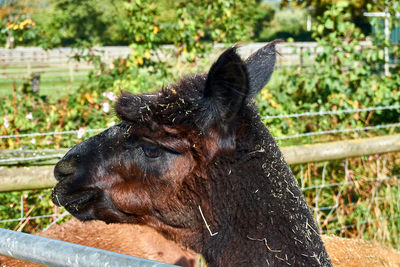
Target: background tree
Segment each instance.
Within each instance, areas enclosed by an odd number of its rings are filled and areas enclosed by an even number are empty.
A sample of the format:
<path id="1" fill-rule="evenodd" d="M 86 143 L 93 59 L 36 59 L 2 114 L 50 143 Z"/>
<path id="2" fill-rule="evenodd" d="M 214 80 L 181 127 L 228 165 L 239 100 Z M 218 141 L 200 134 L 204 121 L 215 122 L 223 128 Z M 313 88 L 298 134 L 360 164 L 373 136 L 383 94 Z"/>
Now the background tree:
<path id="1" fill-rule="evenodd" d="M 43 30 L 48 38 L 51 36 L 53 38 L 52 42 L 55 44 L 67 45 L 83 41 L 98 45 L 101 44 L 112 44 L 116 42 L 120 42 L 124 36 L 122 32 L 122 21 L 125 17 L 123 11 L 123 1 L 119 0 L 107 0 L 103 1 L 89 0 L 73 1 L 75 0 L 54 0 L 50 2 L 50 7 L 40 14 L 37 14 L 37 18 L 40 23 Z"/>
<path id="2" fill-rule="evenodd" d="M 368 18 L 363 15 L 364 12 L 375 11 L 384 12 L 386 3 L 391 4 L 391 2 L 395 2 L 397 1 L 377 0 L 353 0 L 351 1 L 346 1 L 349 5 L 348 9 L 351 15 L 352 20 L 356 26 L 362 30 L 364 34 L 369 34 L 371 31 L 371 26 Z M 323 0 L 282 0 L 281 7 L 286 7 L 292 3 L 293 3 L 307 9 L 310 14 L 315 18 L 322 16 L 330 7 L 332 3 L 344 1 L 342 0 L 335 0 L 331 1 Z M 372 8 L 370 11 L 367 6 L 371 6 Z"/>
<path id="3" fill-rule="evenodd" d="M 29 11 L 29 17 L 35 21 L 37 38 L 31 41 L 30 45 L 40 45 L 45 47 L 60 46 L 67 46 L 84 42 L 93 45 L 125 45 L 138 42 L 137 37 L 141 34 L 148 34 L 143 32 L 132 32 L 140 29 L 140 25 L 134 26 L 135 23 L 143 23 L 145 13 L 148 19 L 153 21 L 159 30 L 163 29 L 153 41 L 157 42 L 174 44 L 180 46 L 185 43 L 186 49 L 192 50 L 198 41 L 213 42 L 229 42 L 246 41 L 259 37 L 261 31 L 273 17 L 275 11 L 267 4 L 259 0 L 195 1 L 180 0 L 176 1 L 168 0 L 151 1 L 143 0 L 106 0 L 102 1 L 90 0 L 77 1 L 73 0 L 46 0 L 24 1 L 9 0 L 9 5 L 0 2 L 0 15 L 3 19 L 3 32 L 7 31 L 7 23 L 14 23 L 14 19 L 9 18 L 25 14 L 22 10 Z M 142 6 L 140 14 L 132 13 L 136 6 Z M 2 36 L 4 40 L 0 42 L 5 43 L 5 32 Z M 151 14 L 146 9 L 154 10 Z M 28 7 L 27 3 L 31 6 L 35 6 L 35 8 Z M 193 40 L 189 41 L 193 36 Z M 177 41 L 180 37 L 181 41 Z"/>
<path id="4" fill-rule="evenodd" d="M 5 0 L 0 7 L 0 42 L 5 43 L 6 48 L 13 48 L 17 44 L 25 43 L 31 41 L 35 38 L 36 33 L 35 22 L 31 20 L 31 15 L 34 11 L 38 3 L 34 4 L 30 2 L 22 3 L 21 1 L 13 0 Z"/>

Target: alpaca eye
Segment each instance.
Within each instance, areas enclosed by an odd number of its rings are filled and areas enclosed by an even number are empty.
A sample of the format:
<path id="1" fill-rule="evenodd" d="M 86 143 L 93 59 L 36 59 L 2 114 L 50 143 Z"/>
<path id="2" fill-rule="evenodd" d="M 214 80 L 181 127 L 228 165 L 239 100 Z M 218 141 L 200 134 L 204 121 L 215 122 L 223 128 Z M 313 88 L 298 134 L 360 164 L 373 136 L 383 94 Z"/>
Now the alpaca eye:
<path id="1" fill-rule="evenodd" d="M 157 158 L 161 156 L 163 152 L 159 147 L 151 145 L 146 144 L 141 146 L 142 150 L 144 153 L 146 157 L 151 158 Z"/>

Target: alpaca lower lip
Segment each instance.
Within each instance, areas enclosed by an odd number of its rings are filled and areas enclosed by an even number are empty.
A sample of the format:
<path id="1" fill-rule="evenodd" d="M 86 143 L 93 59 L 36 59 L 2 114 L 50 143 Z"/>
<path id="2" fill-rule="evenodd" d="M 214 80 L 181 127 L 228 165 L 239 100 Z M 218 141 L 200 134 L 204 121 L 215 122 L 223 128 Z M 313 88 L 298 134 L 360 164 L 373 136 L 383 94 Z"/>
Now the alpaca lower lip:
<path id="1" fill-rule="evenodd" d="M 82 195 L 77 198 L 72 199 L 66 202 L 61 205 L 67 208 L 73 206 L 81 205 L 86 203 L 90 201 L 95 195 L 95 192 L 88 192 Z M 61 204 L 60 202 L 59 204 Z"/>

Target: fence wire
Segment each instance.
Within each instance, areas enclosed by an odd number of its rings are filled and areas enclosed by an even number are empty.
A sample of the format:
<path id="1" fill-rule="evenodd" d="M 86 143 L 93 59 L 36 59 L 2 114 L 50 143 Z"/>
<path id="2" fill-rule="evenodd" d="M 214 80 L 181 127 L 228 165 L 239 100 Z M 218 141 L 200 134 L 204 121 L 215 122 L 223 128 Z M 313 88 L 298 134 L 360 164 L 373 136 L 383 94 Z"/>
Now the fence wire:
<path id="1" fill-rule="evenodd" d="M 279 140 L 292 139 L 296 138 L 305 137 L 315 136 L 329 134 L 347 133 L 352 132 L 357 132 L 373 130 L 380 129 L 386 129 L 396 127 L 400 127 L 400 123 L 394 123 L 390 124 L 372 126 L 369 126 L 357 128 L 345 129 L 329 130 L 317 132 L 313 132 L 298 134 L 287 136 L 277 137 L 274 139 Z"/>
<path id="2" fill-rule="evenodd" d="M 337 183 L 325 184 L 317 185 L 306 187 L 300 188 L 303 190 L 301 191 L 306 191 L 310 190 L 326 188 L 333 187 L 343 186 L 348 185 L 352 185 L 356 183 L 368 183 L 381 182 L 387 180 L 389 180 L 395 178 L 400 178 L 400 175 L 393 175 L 393 176 L 382 178 L 378 177 L 369 179 L 363 179 L 359 180 L 347 181 Z"/>
<path id="3" fill-rule="evenodd" d="M 300 165 L 299 172 L 299 181 L 302 190 L 309 202 L 310 207 L 322 234 L 337 234 L 352 237 L 375 239 L 400 249 L 400 174 L 393 174 L 393 168 L 387 164 L 399 164 L 394 154 L 389 160 L 389 154 L 381 156 L 369 158 L 367 162 L 362 161 L 362 166 L 361 170 L 357 171 L 350 169 L 349 164 L 350 160 L 342 160 L 343 170 L 343 178 L 333 178 L 340 181 L 335 183 L 327 182 L 337 175 L 338 171 L 337 167 L 334 167 L 336 174 L 334 173 L 327 175 L 327 167 L 331 162 L 324 162 L 319 168 L 322 172 L 321 177 L 309 174 L 317 170 L 310 169 L 310 165 Z M 373 178 L 368 178 L 362 177 L 367 170 L 372 170 L 377 175 Z M 305 177 L 308 172 L 309 178 Z"/>
<path id="4" fill-rule="evenodd" d="M 65 155 L 63 154 L 55 154 L 51 155 L 40 156 L 28 157 L 20 157 L 16 158 L 0 159 L 0 164 L 12 163 L 17 162 L 15 163 L 21 164 L 25 162 L 29 162 L 46 160 L 53 159 L 60 159 Z"/>
<path id="5" fill-rule="evenodd" d="M 400 219 L 400 214 L 399 216 L 395 216 L 389 217 L 391 216 L 384 217 L 380 217 L 376 219 L 367 220 L 359 222 L 354 224 L 348 225 L 344 225 L 338 228 L 336 228 L 328 230 L 321 230 L 321 233 L 324 234 L 336 233 L 336 232 L 359 226 L 368 224 L 381 221 L 388 221 L 396 219 Z"/>
<path id="6" fill-rule="evenodd" d="M 40 136 L 60 135 L 67 135 L 74 134 L 78 134 L 82 132 L 82 134 L 88 132 L 86 133 L 98 132 L 106 130 L 106 128 L 94 129 L 85 129 L 81 128 L 84 130 L 79 130 L 61 131 L 57 131 L 41 133 L 36 133 L 20 134 L 16 134 L 6 135 L 0 136 L 0 139 L 11 138 L 33 137 Z"/>
<path id="7" fill-rule="evenodd" d="M 263 116 L 262 119 L 294 118 L 318 116 L 333 115 L 354 113 L 376 111 L 389 110 L 400 109 L 400 105 L 392 105 L 390 106 L 385 106 L 371 107 L 356 109 L 350 109 L 336 110 L 313 112 L 297 113 L 291 114 L 287 114 L 272 116 Z M 312 132 L 287 136 L 277 137 L 276 140 L 280 140 L 303 137 L 320 135 L 331 134 L 343 133 L 350 132 L 355 132 L 389 128 L 394 127 L 399 127 L 400 123 L 392 123 L 392 124 L 369 126 L 359 128 L 343 129 L 338 129 L 328 130 L 316 132 Z M 41 133 L 13 134 L 0 136 L 0 139 L 12 138 L 34 137 L 39 136 L 65 135 L 76 134 L 81 133 L 83 129 L 84 133 L 90 133 L 103 131 L 107 128 L 91 129 L 87 129 L 82 128 L 78 130 L 62 131 L 57 131 Z"/>
<path id="8" fill-rule="evenodd" d="M 301 113 L 287 114 L 271 116 L 263 116 L 262 119 L 268 119 L 289 118 L 294 118 L 305 117 L 316 116 L 333 115 L 364 112 L 387 110 L 400 109 L 400 105 L 393 105 L 389 106 L 385 106 L 371 107 L 355 109 L 332 110 L 327 111 L 309 112 Z"/>
<path id="9" fill-rule="evenodd" d="M 47 215 L 34 216 L 30 216 L 22 217 L 24 216 L 14 219 L 10 219 L 0 220 L 0 223 L 14 222 L 18 221 L 22 221 L 38 219 L 45 218 L 58 217 L 56 218 L 58 219 L 53 221 L 56 222 L 60 220 L 63 217 L 70 214 L 67 212 L 65 213 L 59 214 L 59 213 Z M 53 225 L 53 223 L 52 222 L 49 226 Z"/>

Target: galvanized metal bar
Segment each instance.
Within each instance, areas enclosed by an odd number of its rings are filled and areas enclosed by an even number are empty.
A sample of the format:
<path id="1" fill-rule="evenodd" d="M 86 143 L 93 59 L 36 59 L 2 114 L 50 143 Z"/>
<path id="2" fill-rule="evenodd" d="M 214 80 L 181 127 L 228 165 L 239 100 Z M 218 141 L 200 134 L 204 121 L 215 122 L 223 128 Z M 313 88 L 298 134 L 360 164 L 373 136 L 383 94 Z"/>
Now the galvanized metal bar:
<path id="1" fill-rule="evenodd" d="M 167 267 L 176 266 L 168 264 L 117 253 L 100 249 L 93 248 L 66 242 L 13 231 L 0 228 L 0 254 L 49 266 L 73 266 L 77 267 L 80 266 L 84 267 L 89 266 L 97 267 L 106 266 L 118 266 L 163 267 Z"/>

